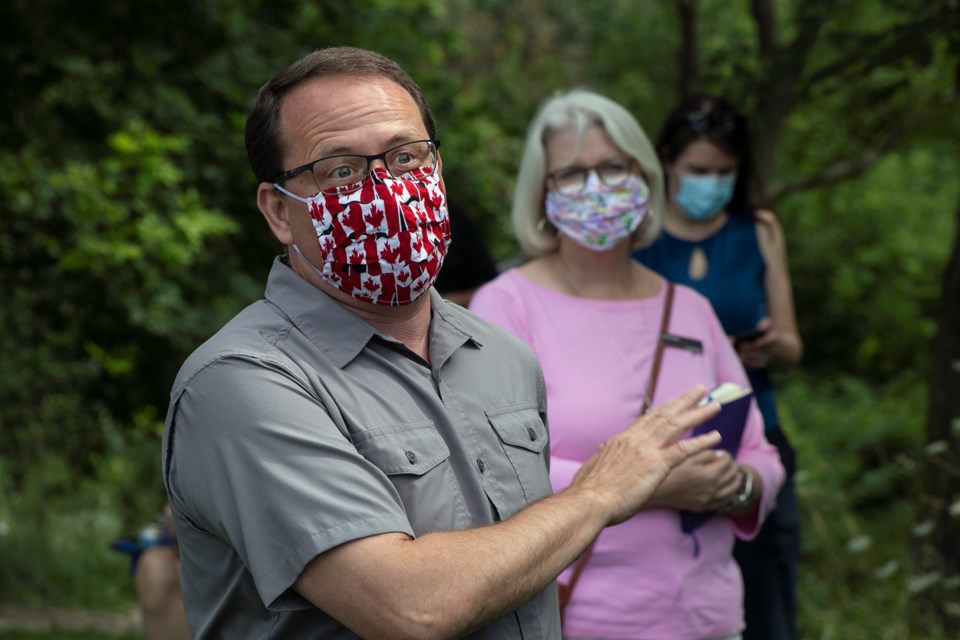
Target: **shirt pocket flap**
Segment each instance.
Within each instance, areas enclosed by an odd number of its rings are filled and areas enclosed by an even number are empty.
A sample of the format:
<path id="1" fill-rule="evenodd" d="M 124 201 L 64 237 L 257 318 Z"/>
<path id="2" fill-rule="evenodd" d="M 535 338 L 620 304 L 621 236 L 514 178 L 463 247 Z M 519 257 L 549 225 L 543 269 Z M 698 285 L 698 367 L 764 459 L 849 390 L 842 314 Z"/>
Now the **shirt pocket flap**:
<path id="1" fill-rule="evenodd" d="M 546 429 L 537 410 L 530 408 L 518 409 L 514 407 L 507 410 L 498 410 L 494 412 L 486 412 L 487 418 L 503 443 L 538 453 L 543 450 L 548 441 Z"/>
<path id="2" fill-rule="evenodd" d="M 450 454 L 449 448 L 434 426 L 433 422 L 417 422 L 353 435 L 352 440 L 358 451 L 367 459 L 388 475 L 408 474 L 413 475 L 422 475 L 448 458 Z"/>

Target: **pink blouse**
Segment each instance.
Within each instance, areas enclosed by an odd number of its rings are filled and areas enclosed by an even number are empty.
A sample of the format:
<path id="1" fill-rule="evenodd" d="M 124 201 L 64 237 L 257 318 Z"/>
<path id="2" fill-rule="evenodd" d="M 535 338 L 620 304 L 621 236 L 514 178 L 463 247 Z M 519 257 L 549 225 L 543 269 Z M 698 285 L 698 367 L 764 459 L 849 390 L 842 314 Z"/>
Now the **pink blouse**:
<path id="1" fill-rule="evenodd" d="M 750 540 L 773 505 L 785 475 L 776 450 L 764 439 L 762 418 L 754 402 L 749 414 L 737 461 L 756 470 L 763 482 L 758 517 L 740 520 L 717 515 L 691 534 L 681 533 L 679 512 L 667 509 L 646 509 L 626 522 L 602 531 L 566 610 L 564 632 L 568 636 L 662 640 L 700 640 L 737 634 L 744 629 L 741 576 L 732 555 L 734 536 Z M 596 452 L 598 445 L 633 422 L 640 413 L 660 325 L 666 286 L 654 297 L 641 300 L 590 300 L 571 296 L 539 286 L 513 269 L 480 288 L 471 301 L 470 310 L 509 329 L 533 348 L 540 360 L 547 388 L 547 411 L 551 442 L 551 481 L 555 492 L 567 487 L 582 463 Z M 702 342 L 702 354 L 670 346 L 665 349 L 653 405 L 668 401 L 698 383 L 710 388 L 726 380 L 748 387 L 746 375 L 707 299 L 691 289 L 677 285 L 668 332 Z"/>

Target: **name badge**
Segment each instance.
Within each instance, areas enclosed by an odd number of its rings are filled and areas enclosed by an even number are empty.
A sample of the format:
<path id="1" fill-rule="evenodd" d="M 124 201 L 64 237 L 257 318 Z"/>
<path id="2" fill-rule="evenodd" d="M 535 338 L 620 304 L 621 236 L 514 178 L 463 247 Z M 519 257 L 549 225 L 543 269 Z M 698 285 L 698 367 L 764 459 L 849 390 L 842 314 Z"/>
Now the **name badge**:
<path id="1" fill-rule="evenodd" d="M 660 342 L 665 346 L 679 348 L 700 355 L 703 351 L 702 341 L 667 333 L 660 334 Z"/>

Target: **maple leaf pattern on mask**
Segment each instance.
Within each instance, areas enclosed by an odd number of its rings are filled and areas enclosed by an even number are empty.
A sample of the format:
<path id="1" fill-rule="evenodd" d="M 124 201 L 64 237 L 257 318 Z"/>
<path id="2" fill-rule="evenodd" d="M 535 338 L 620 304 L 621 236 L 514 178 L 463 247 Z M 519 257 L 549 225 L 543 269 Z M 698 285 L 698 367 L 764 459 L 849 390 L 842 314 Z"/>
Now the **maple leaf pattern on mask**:
<path id="1" fill-rule="evenodd" d="M 330 284 L 336 287 L 339 287 L 342 281 L 342 278 L 340 274 L 333 272 L 332 267 L 331 269 L 328 264 L 322 273 L 329 284 Z"/>
<path id="2" fill-rule="evenodd" d="M 399 260 L 400 256 L 400 239 L 394 236 L 394 237 L 377 238 L 378 245 L 378 249 L 381 260 L 386 263 L 396 264 Z"/>
<path id="3" fill-rule="evenodd" d="M 359 238 L 367 232 L 367 225 L 364 219 L 364 213 L 361 205 L 357 203 L 352 203 L 338 217 L 340 224 L 340 229 L 343 235 L 343 239 L 347 241 Z M 336 239 L 336 226 L 334 226 L 334 234 Z"/>
<path id="4" fill-rule="evenodd" d="M 314 228 L 319 238 L 326 236 L 330 233 L 333 223 L 333 216 L 325 209 L 318 205 L 314 199 L 309 201 L 309 210 Z"/>
<path id="5" fill-rule="evenodd" d="M 397 284 L 404 287 L 407 287 L 411 285 L 413 281 L 411 270 L 409 267 L 403 266 L 394 275 Z"/>
<path id="6" fill-rule="evenodd" d="M 361 274 L 361 287 L 364 292 L 368 292 L 371 296 L 378 295 L 382 292 L 381 277 L 368 274 Z"/>
<path id="7" fill-rule="evenodd" d="M 384 232 L 388 231 L 385 225 L 385 216 L 383 210 L 376 208 L 371 204 L 363 204 L 364 212 L 363 219 L 368 230 L 371 230 Z"/>
<path id="8" fill-rule="evenodd" d="M 350 194 L 328 196 L 318 194 L 308 202 L 324 266 L 319 272 L 326 282 L 356 299 L 377 304 L 398 305 L 410 303 L 431 287 L 442 265 L 450 240 L 450 227 L 445 196 L 438 171 L 420 169 L 405 174 L 403 179 L 392 178 L 384 168 L 378 166 L 360 189 Z"/>

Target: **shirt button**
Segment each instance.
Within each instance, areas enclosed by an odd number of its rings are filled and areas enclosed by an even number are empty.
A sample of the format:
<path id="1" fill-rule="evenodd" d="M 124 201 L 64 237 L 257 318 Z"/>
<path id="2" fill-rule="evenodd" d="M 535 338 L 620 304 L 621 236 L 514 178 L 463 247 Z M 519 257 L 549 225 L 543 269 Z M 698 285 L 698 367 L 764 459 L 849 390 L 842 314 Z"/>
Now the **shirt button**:
<path id="1" fill-rule="evenodd" d="M 480 472 L 483 473 L 485 470 L 485 464 L 482 458 L 477 458 L 476 463 Z"/>
<path id="2" fill-rule="evenodd" d="M 416 463 L 417 459 L 415 452 L 409 450 L 404 453 L 411 464 L 412 464 Z"/>
<path id="3" fill-rule="evenodd" d="M 535 441 L 537 438 L 537 434 L 535 430 L 531 427 L 528 427 L 527 431 L 531 441 Z"/>

